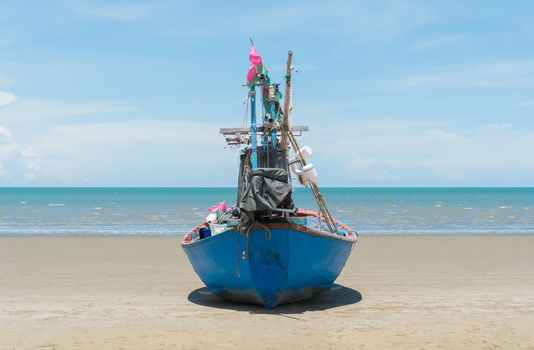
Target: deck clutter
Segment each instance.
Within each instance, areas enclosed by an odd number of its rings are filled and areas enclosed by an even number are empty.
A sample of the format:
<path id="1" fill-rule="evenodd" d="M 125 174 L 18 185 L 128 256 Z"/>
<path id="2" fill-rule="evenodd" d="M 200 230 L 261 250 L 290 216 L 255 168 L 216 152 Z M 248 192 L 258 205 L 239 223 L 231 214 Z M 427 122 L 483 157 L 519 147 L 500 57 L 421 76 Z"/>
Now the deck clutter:
<path id="1" fill-rule="evenodd" d="M 227 208 L 226 203 L 222 202 L 209 208 L 209 214 L 205 221 L 189 232 L 182 241 L 182 246 L 198 275 L 212 292 L 233 301 L 258 304 L 270 308 L 285 303 L 304 300 L 331 287 L 344 265 L 357 239 L 357 233 L 332 217 L 318 185 L 318 174 L 313 163 L 309 162 L 312 151 L 309 146 L 300 147 L 296 139 L 301 133 L 308 130 L 308 126 L 291 126 L 292 51 L 288 53 L 285 80 L 285 96 L 281 93 L 279 84 L 272 82 L 267 69 L 253 44 L 248 55 L 251 65 L 246 75 L 248 91 L 247 108 L 250 119 L 250 126 L 244 125 L 240 128 L 226 128 L 220 130 L 229 145 L 240 148 L 237 198 L 235 207 Z M 318 211 L 296 208 L 292 198 L 293 186 L 291 173 L 301 185 L 310 188 L 317 202 Z"/>

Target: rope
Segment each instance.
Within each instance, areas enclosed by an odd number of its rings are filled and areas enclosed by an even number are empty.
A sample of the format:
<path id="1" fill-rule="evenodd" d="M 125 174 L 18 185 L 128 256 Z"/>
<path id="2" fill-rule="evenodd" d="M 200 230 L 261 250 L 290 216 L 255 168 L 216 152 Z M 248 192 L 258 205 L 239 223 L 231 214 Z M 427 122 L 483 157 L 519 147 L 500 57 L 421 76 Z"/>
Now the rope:
<path id="1" fill-rule="evenodd" d="M 258 222 L 257 225 L 264 228 L 266 233 L 266 237 L 268 241 L 269 239 L 270 241 L 272 233 L 271 232 L 269 228 L 265 225 L 262 225 L 264 224 Z"/>

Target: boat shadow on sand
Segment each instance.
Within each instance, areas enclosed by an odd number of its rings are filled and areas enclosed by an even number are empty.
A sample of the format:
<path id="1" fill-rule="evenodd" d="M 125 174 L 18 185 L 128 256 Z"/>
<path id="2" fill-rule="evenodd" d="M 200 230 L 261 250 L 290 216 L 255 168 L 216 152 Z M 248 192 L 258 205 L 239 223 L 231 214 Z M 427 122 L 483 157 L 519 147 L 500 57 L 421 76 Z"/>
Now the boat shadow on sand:
<path id="1" fill-rule="evenodd" d="M 322 311 L 337 307 L 355 304 L 362 300 L 362 295 L 357 291 L 351 288 L 335 284 L 333 288 L 324 292 L 305 301 L 281 305 L 274 309 L 270 310 L 261 306 L 235 303 L 224 299 L 210 292 L 206 287 L 197 289 L 191 292 L 188 296 L 188 300 L 193 303 L 202 306 L 239 311 L 243 311 L 255 314 L 300 314 L 309 311 Z"/>

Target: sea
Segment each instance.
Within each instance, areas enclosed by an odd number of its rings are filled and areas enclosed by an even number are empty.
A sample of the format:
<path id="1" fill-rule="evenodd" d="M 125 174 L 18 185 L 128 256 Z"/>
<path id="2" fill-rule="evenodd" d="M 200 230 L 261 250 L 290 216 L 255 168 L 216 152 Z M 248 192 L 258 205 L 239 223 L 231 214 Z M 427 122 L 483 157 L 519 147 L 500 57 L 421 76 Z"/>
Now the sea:
<path id="1" fill-rule="evenodd" d="M 236 188 L 0 188 L 0 235 L 177 235 L 186 233 L 205 219 L 208 213 L 208 207 L 225 200 L 228 206 L 236 205 Z M 321 188 L 322 192 L 334 217 L 350 226 L 362 235 L 402 234 L 534 234 L 534 188 Z M 295 205 L 300 208 L 317 209 L 313 195 L 308 188 L 297 188 L 293 196 Z"/>

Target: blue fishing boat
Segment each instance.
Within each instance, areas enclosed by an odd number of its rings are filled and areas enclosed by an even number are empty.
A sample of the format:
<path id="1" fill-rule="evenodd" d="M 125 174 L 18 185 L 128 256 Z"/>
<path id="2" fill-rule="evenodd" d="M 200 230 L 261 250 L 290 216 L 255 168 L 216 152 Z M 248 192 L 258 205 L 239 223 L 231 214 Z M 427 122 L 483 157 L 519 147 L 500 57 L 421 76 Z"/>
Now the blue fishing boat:
<path id="1" fill-rule="evenodd" d="M 313 164 L 308 161 L 312 153 L 310 146 L 299 147 L 296 137 L 308 130 L 307 126 L 291 126 L 291 93 L 292 51 L 288 53 L 283 101 L 278 83 L 272 83 L 261 58 L 253 43 L 249 55 L 251 65 L 247 73 L 248 101 L 246 111 L 250 113 L 250 126 L 220 129 L 228 144 L 241 150 L 236 205 L 230 208 L 223 202 L 210 208 L 206 220 L 190 231 L 183 239 L 182 246 L 198 276 L 212 292 L 226 299 L 236 302 L 262 305 L 268 308 L 274 308 L 278 305 L 304 300 L 332 287 L 345 264 L 358 238 L 358 233 L 332 217 L 317 183 L 317 172 Z M 292 199 L 293 179 L 310 189 L 316 199 L 318 210 L 297 208 Z M 261 109 L 257 108 L 256 95 L 261 95 Z"/>

